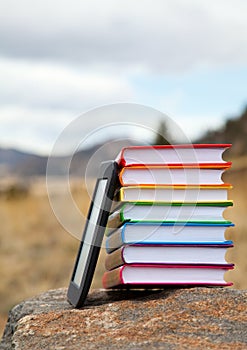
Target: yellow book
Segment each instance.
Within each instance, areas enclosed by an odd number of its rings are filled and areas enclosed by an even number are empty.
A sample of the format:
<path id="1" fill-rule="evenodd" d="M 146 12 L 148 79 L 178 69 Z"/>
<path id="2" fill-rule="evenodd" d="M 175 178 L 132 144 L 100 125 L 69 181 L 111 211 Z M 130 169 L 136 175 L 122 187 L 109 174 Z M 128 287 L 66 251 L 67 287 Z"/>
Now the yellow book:
<path id="1" fill-rule="evenodd" d="M 228 184 L 222 184 L 220 185 L 206 185 L 192 186 L 184 185 L 162 186 L 155 185 L 130 186 L 121 187 L 115 198 L 116 201 L 131 202 L 186 202 L 225 201 L 227 201 L 228 191 L 232 186 Z M 117 203 L 115 203 L 116 208 Z"/>

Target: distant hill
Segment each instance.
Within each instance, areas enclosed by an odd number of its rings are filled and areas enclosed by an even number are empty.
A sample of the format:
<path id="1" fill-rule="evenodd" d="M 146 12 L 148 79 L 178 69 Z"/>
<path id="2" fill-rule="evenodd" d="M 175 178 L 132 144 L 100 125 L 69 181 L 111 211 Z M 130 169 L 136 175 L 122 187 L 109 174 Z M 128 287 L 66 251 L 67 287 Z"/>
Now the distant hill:
<path id="1" fill-rule="evenodd" d="M 20 151 L 15 149 L 8 149 L 0 148 L 0 172 L 1 176 L 6 176 L 10 174 L 15 175 L 31 175 L 44 174 L 45 172 L 47 157 L 45 157 L 25 152 Z"/>
<path id="2" fill-rule="evenodd" d="M 118 141 L 108 140 L 107 142 L 98 144 L 86 149 L 81 150 L 75 153 L 71 159 L 70 155 L 52 158 L 54 167 L 53 172 L 54 175 L 63 175 L 66 171 L 66 167 L 69 162 L 69 170 L 71 175 L 80 176 L 86 172 L 87 176 L 96 176 L 100 162 L 112 159 L 114 159 L 122 147 L 135 144 L 124 140 Z M 201 137 L 193 141 L 195 143 L 232 143 L 232 147 L 227 153 L 232 157 L 247 155 L 247 106 L 239 117 L 229 118 L 223 126 L 216 130 L 209 130 Z M 0 177 L 5 177 L 11 175 L 23 177 L 38 176 L 42 176 L 46 175 L 46 169 L 48 157 L 20 151 L 15 149 L 8 149 L 0 148 Z"/>
<path id="3" fill-rule="evenodd" d="M 239 117 L 235 117 L 227 119 L 227 120 L 223 127 L 216 130 L 209 130 L 200 138 L 194 141 L 197 143 L 232 143 L 232 148 L 228 151 L 228 155 L 231 155 L 233 157 L 238 156 L 247 155 L 247 106 L 243 111 Z"/>
<path id="4" fill-rule="evenodd" d="M 67 171 L 66 167 L 69 163 L 69 170 L 71 175 L 79 176 L 85 173 L 85 168 L 87 171 L 87 176 L 95 176 L 98 171 L 99 164 L 103 161 L 115 159 L 122 147 L 134 144 L 127 141 L 114 141 L 110 140 L 106 142 L 98 144 L 86 149 L 81 150 L 75 153 L 71 159 L 70 155 L 58 157 L 53 157 L 52 160 L 53 167 L 52 174 L 57 176 L 62 175 Z M 23 152 L 13 149 L 8 149 L 0 148 L 0 177 L 13 176 L 21 177 L 38 176 L 46 176 L 46 169 L 48 158 L 47 156 L 40 156 L 35 154 Z"/>

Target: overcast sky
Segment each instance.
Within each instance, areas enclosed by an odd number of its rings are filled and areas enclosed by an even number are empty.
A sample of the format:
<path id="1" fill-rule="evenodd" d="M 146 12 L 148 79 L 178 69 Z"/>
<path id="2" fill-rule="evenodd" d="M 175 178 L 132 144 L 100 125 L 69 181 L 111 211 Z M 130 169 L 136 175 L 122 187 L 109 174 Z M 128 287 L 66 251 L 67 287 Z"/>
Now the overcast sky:
<path id="1" fill-rule="evenodd" d="M 48 153 L 62 130 L 79 116 L 87 111 L 103 105 L 121 102 L 143 104 L 157 109 L 166 114 L 191 138 L 196 137 L 204 130 L 221 125 L 225 118 L 239 114 L 247 102 L 247 0 L 219 0 L 208 2 L 204 0 L 178 0 L 126 1 L 36 0 L 9 0 L 0 2 L 0 146 L 15 147 L 33 152 Z M 106 117 L 104 123 L 131 121 L 148 127 L 157 128 L 159 118 L 151 118 L 145 112 L 142 116 L 131 117 L 118 115 Z M 84 116 L 81 132 L 82 138 L 103 123 L 95 113 L 95 117 L 88 118 Z"/>

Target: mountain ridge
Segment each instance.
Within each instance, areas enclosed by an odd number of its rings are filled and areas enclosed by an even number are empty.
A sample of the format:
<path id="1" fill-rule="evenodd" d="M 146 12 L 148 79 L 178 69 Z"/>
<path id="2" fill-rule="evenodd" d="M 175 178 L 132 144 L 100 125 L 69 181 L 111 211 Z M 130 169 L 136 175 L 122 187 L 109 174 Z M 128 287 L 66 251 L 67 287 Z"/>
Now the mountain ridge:
<path id="1" fill-rule="evenodd" d="M 54 169 L 54 175 L 63 175 L 69 170 L 70 175 L 80 176 L 86 170 L 88 176 L 95 176 L 100 163 L 107 160 L 115 159 L 121 148 L 131 145 L 137 144 L 128 140 L 130 139 L 116 141 L 109 139 L 108 141 L 96 144 L 88 148 L 77 151 L 73 155 L 55 156 L 51 157 Z M 231 143 L 232 147 L 226 153 L 228 158 L 234 158 L 247 155 L 247 105 L 238 117 L 228 118 L 223 126 L 217 129 L 210 129 L 205 132 L 203 136 L 197 139 L 193 140 L 193 143 Z M 40 155 L 11 148 L 0 148 L 0 177 L 8 176 L 12 175 L 24 177 L 37 176 L 45 176 L 47 163 L 49 156 L 45 155 Z M 165 141 L 165 135 L 163 135 Z"/>
<path id="2" fill-rule="evenodd" d="M 116 141 L 110 140 L 104 143 L 99 143 L 90 147 L 78 151 L 71 155 L 55 156 L 43 156 L 33 153 L 26 152 L 11 148 L 0 148 L 0 177 L 13 176 L 27 177 L 34 176 L 45 176 L 48 159 L 52 161 L 52 175 L 58 176 L 67 174 L 67 166 L 69 166 L 69 171 L 70 175 L 80 176 L 87 167 L 88 172 L 87 176 L 96 176 L 99 164 L 104 161 L 115 159 L 121 148 L 130 145 L 134 145 L 134 143 L 129 141 Z"/>
<path id="3" fill-rule="evenodd" d="M 237 157 L 247 155 L 247 105 L 240 115 L 236 117 L 228 118 L 222 127 L 215 129 L 210 129 L 205 132 L 203 136 L 195 140 L 195 143 L 231 143 L 232 147 L 227 151 L 228 156 L 233 157 Z"/>

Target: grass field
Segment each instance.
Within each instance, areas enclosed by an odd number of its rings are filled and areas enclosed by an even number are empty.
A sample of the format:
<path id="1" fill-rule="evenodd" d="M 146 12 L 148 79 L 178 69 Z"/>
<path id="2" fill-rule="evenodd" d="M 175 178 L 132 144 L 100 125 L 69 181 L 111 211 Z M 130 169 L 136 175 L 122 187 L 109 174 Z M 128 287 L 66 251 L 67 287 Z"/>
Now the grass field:
<path id="1" fill-rule="evenodd" d="M 39 185 L 26 197 L 8 199 L 0 198 L 0 220 L 1 224 L 0 239 L 0 275 L 1 279 L 0 290 L 0 331 L 2 331 L 7 317 L 8 310 L 24 299 L 35 295 L 43 291 L 68 285 L 79 243 L 77 239 L 65 231 L 57 220 L 51 209 L 44 186 Z M 247 166 L 241 161 L 224 175 L 224 180 L 233 184 L 234 187 L 229 194 L 229 198 L 234 200 L 234 207 L 225 210 L 225 217 L 235 223 L 236 227 L 227 231 L 226 237 L 234 240 L 235 247 L 229 251 L 226 257 L 237 265 L 233 271 L 227 273 L 226 279 L 234 281 L 234 288 L 241 289 L 247 289 L 247 259 L 246 255 L 247 247 L 247 226 L 246 222 L 247 206 Z M 76 182 L 73 186 L 73 197 L 82 213 L 86 214 L 88 209 L 89 201 L 88 191 Z M 73 226 L 73 217 L 70 217 L 70 207 L 62 191 L 57 191 L 54 198 L 60 204 L 67 219 Z M 104 250 L 102 250 L 95 274 L 92 288 L 101 287 L 101 279 L 104 268 Z M 75 222 L 75 227 L 80 237 L 82 223 Z"/>

